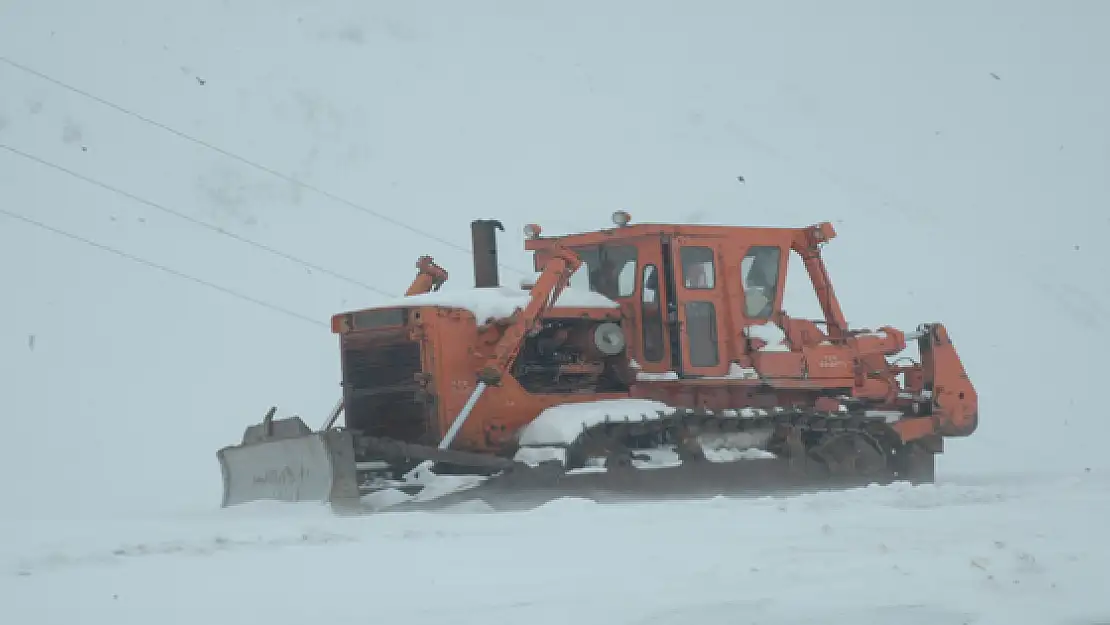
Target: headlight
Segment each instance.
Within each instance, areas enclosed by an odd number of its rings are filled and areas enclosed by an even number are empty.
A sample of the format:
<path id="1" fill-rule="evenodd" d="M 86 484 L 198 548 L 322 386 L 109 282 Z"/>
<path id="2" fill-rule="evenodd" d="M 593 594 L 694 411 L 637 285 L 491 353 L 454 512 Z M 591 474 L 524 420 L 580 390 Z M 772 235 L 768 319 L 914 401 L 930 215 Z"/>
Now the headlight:
<path id="1" fill-rule="evenodd" d="M 612 356 L 618 354 L 625 348 L 626 342 L 622 329 L 618 324 L 610 322 L 600 324 L 595 330 L 593 335 L 595 345 L 599 351 L 606 355 Z"/>

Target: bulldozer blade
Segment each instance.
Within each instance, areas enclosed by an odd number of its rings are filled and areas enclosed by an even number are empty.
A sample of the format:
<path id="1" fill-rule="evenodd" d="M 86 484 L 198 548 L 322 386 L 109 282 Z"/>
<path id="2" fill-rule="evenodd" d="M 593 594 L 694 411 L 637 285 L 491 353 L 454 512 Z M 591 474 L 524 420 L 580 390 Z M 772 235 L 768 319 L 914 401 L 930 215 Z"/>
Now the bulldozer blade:
<path id="1" fill-rule="evenodd" d="M 222 507 L 263 500 L 294 502 L 317 501 L 339 507 L 354 507 L 358 505 L 359 493 L 353 443 L 350 432 L 334 429 L 313 433 L 298 416 L 273 422 L 272 411 L 261 424 L 248 427 L 240 444 L 223 448 L 217 452 L 223 479 Z"/>

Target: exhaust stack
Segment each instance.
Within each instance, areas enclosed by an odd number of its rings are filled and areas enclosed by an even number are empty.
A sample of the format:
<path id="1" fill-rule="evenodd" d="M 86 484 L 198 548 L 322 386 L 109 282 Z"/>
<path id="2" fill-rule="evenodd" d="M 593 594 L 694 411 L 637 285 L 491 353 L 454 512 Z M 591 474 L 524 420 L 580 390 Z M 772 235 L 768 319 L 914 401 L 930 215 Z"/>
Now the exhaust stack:
<path id="1" fill-rule="evenodd" d="M 499 282 L 496 230 L 505 231 L 501 221 L 488 219 L 486 220 L 474 220 L 471 225 L 475 288 L 499 287 Z"/>

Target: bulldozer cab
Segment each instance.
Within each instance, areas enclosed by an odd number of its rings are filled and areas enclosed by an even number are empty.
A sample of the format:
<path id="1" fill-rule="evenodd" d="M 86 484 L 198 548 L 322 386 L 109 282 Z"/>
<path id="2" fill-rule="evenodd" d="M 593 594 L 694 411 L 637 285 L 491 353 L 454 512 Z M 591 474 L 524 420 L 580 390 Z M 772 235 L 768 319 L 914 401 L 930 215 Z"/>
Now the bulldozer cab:
<path id="1" fill-rule="evenodd" d="M 661 236 L 651 244 L 653 261 L 644 264 L 640 314 L 643 338 L 641 356 L 644 371 L 661 373 L 673 371 L 680 377 L 715 377 L 728 375 L 731 362 L 747 351 L 741 331 L 748 324 L 765 322 L 780 303 L 782 264 L 789 245 L 788 241 L 749 242 L 728 233 L 688 232 Z M 656 314 L 654 301 L 659 301 L 662 315 Z"/>
<path id="2" fill-rule="evenodd" d="M 796 251 L 823 276 L 823 267 L 816 253 L 816 241 L 831 238 L 831 227 L 824 224 L 808 228 L 772 228 L 627 224 L 614 229 L 527 241 L 526 248 L 535 251 L 536 270 L 543 270 L 548 246 L 556 243 L 575 252 L 583 262 L 568 283 L 574 288 L 587 288 L 621 304 L 631 353 L 643 373 L 677 375 L 682 378 L 727 376 L 731 363 L 750 351 L 744 330 L 749 326 L 766 324 L 782 307 L 782 295 L 789 255 Z"/>

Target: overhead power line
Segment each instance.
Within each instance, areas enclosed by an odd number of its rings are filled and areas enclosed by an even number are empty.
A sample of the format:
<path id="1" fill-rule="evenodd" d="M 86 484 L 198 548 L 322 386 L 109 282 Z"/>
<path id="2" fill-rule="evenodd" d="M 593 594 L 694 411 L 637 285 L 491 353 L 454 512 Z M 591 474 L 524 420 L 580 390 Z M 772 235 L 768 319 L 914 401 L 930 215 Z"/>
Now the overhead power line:
<path id="1" fill-rule="evenodd" d="M 405 223 L 392 217 L 366 207 L 244 157 L 140 114 L 108 100 L 81 89 L 3 56 L 0 56 L 0 61 L 18 70 L 29 74 L 136 119 L 170 133 L 180 138 L 218 153 L 304 189 L 314 192 L 351 208 L 382 220 L 413 233 L 466 253 L 473 253 L 468 247 L 462 246 Z M 501 264 L 503 268 L 525 275 L 529 274 L 517 268 Z"/>
<path id="2" fill-rule="evenodd" d="M 84 175 L 62 166 L 1 143 L 0 148 L 21 157 L 88 183 L 176 217 L 235 240 L 310 269 L 377 293 L 386 297 L 395 297 L 395 294 L 387 292 L 371 285 L 328 269 L 268 246 L 246 238 L 188 215 L 103 182 Z"/>
<path id="3" fill-rule="evenodd" d="M 328 323 L 284 308 L 239 292 L 167 267 L 80 236 L 43 223 L 17 213 L 0 208 L 0 214 L 27 224 L 113 254 L 143 265 L 224 293 L 231 296 L 316 326 L 331 327 Z"/>

